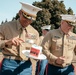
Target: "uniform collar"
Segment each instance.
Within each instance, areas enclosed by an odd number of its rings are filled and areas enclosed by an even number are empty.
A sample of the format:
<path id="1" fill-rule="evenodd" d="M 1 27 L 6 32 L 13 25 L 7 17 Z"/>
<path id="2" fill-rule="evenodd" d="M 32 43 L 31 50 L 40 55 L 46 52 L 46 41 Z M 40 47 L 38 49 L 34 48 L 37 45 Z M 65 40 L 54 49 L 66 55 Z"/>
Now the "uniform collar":
<path id="1" fill-rule="evenodd" d="M 23 28 L 21 24 L 20 23 L 19 18 L 17 21 L 17 28 L 18 30 L 22 28 L 28 30 L 27 29 L 31 26 L 29 24 L 27 27 Z"/>
<path id="2" fill-rule="evenodd" d="M 64 34 L 60 27 L 59 26 L 59 31 L 61 35 L 65 35 Z"/>
<path id="3" fill-rule="evenodd" d="M 61 29 L 59 26 L 59 31 L 61 35 L 65 35 Z M 67 36 L 70 36 L 70 32 L 71 32 L 70 30 L 69 33 L 68 32 Z"/>

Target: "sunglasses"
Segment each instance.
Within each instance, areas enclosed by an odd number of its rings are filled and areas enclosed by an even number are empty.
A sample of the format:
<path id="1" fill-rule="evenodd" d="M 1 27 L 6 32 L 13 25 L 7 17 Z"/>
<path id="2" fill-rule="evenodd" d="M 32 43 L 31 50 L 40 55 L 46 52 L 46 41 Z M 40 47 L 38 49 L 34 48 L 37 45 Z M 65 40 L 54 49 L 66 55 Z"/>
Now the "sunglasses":
<path id="1" fill-rule="evenodd" d="M 23 17 L 29 20 L 32 20 L 32 17 L 29 15 L 24 14 L 26 13 L 22 13 Z"/>

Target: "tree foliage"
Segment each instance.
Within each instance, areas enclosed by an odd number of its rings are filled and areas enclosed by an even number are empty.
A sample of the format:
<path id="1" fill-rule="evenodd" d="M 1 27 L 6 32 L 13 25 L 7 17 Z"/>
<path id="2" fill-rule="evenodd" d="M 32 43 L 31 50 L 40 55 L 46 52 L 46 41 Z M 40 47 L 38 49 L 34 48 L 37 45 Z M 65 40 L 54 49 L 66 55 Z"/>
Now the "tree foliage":
<path id="1" fill-rule="evenodd" d="M 32 26 L 38 30 L 41 36 L 41 27 L 45 25 L 51 25 L 52 29 L 54 28 L 58 28 L 60 25 L 60 23 L 61 19 L 60 14 L 73 14 L 73 10 L 71 8 L 67 9 L 66 8 L 64 4 L 64 1 L 52 0 L 43 0 L 40 2 L 35 2 L 37 1 L 33 2 L 33 6 L 34 5 L 38 7 L 42 8 L 42 11 L 38 12 L 37 15 L 36 22 L 35 20 L 32 24 Z"/>

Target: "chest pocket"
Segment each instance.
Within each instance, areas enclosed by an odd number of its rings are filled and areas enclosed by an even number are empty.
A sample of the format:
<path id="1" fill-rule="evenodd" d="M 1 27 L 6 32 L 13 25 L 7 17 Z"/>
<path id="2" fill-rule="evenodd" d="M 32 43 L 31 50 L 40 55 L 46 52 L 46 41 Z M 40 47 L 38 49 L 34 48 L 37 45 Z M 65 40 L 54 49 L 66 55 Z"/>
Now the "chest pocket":
<path id="1" fill-rule="evenodd" d="M 52 41 L 52 50 L 61 50 L 62 46 L 62 39 L 60 38 L 53 38 Z"/>
<path id="2" fill-rule="evenodd" d="M 73 40 L 69 39 L 68 42 L 68 48 L 69 50 L 73 50 L 76 44 L 76 40 Z"/>
<path id="3" fill-rule="evenodd" d="M 33 44 L 36 44 L 36 35 L 34 34 L 29 33 L 25 36 L 26 38 L 25 43 L 26 49 L 30 49 Z"/>
<path id="4" fill-rule="evenodd" d="M 68 49 L 70 50 L 74 50 L 76 43 L 76 36 L 69 36 L 68 39 Z"/>

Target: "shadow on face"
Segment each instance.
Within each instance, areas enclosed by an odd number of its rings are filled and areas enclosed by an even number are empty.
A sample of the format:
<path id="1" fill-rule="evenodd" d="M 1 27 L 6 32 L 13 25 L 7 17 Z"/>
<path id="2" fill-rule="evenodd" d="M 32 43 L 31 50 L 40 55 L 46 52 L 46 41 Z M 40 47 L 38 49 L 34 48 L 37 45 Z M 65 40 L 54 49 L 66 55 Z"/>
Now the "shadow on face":
<path id="1" fill-rule="evenodd" d="M 73 29 L 73 28 L 74 27 L 67 22 L 68 21 L 62 20 L 61 23 L 61 29 L 65 34 L 69 34 L 67 33 Z"/>
<path id="2" fill-rule="evenodd" d="M 29 15 L 23 14 L 25 13 L 20 10 L 19 13 L 19 15 L 20 19 L 19 17 L 20 22 L 23 27 L 27 27 L 28 25 L 32 23 L 32 17 Z"/>

